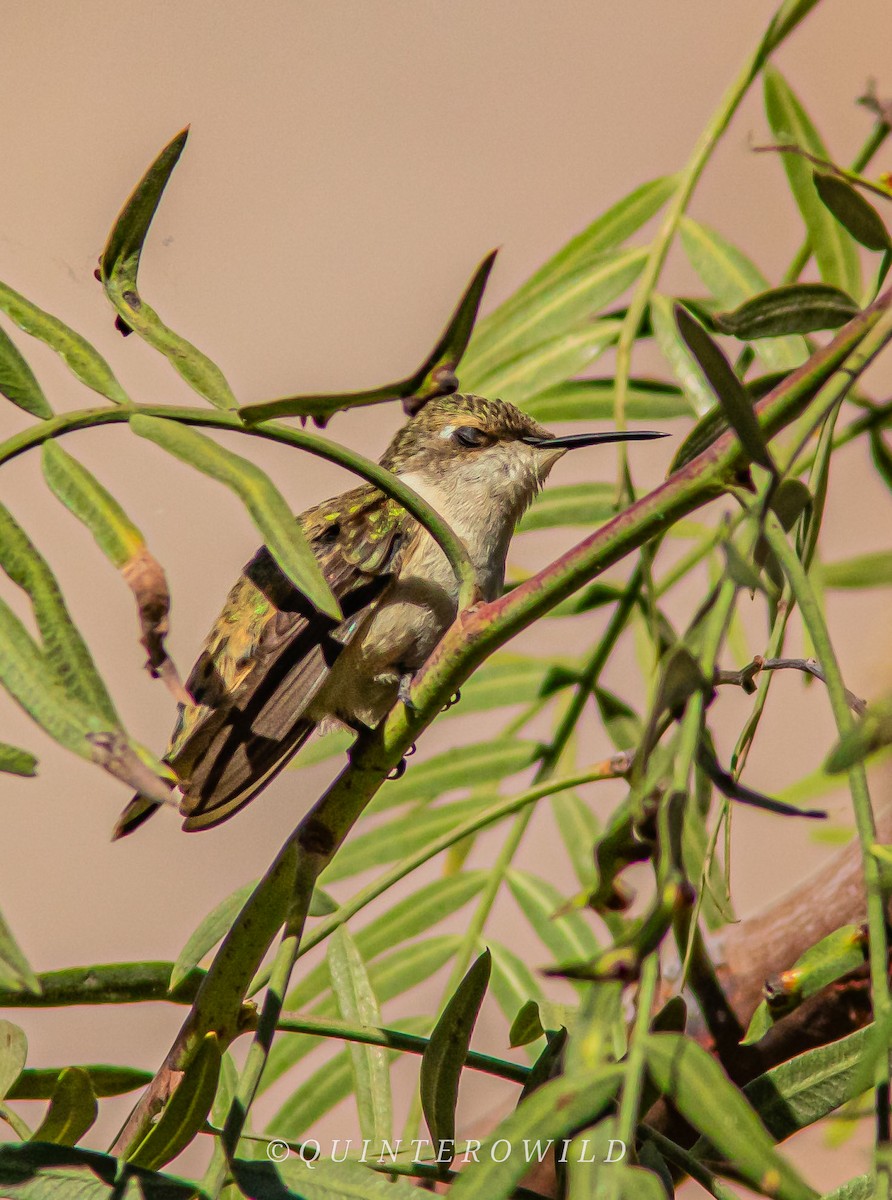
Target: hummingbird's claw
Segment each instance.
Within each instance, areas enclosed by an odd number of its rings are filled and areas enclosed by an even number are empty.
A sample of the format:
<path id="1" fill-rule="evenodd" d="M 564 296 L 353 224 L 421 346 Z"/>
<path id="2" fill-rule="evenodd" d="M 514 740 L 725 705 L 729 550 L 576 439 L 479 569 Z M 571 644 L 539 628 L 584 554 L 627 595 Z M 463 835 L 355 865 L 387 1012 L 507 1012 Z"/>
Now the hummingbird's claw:
<path id="1" fill-rule="evenodd" d="M 395 781 L 400 779 L 405 774 L 407 767 L 406 760 L 404 756 L 386 777 L 387 781 Z"/>
<path id="2" fill-rule="evenodd" d="M 461 690 L 457 690 L 444 706 L 442 711 L 447 711 L 459 702 L 461 698 Z"/>
<path id="3" fill-rule="evenodd" d="M 411 689 L 415 676 L 414 672 L 406 671 L 400 677 L 398 692 L 398 698 L 410 712 L 415 713 L 419 710 L 411 696 Z"/>

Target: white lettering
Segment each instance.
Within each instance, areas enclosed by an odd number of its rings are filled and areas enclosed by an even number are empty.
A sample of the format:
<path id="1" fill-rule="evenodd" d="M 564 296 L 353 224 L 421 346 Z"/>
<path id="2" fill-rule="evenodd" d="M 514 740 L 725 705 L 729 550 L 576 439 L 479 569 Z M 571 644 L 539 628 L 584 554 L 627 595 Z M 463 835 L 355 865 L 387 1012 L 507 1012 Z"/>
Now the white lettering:
<path id="1" fill-rule="evenodd" d="M 478 1152 L 481 1146 L 480 1140 L 474 1139 L 466 1141 L 464 1152 L 464 1160 L 466 1164 L 469 1161 L 478 1162 Z"/>
<path id="2" fill-rule="evenodd" d="M 535 1149 L 531 1152 L 531 1144 L 528 1139 L 524 1139 L 523 1143 L 526 1162 L 531 1162 L 534 1154 L 538 1163 L 542 1163 L 545 1156 L 553 1144 L 553 1139 L 549 1139 L 543 1146 L 541 1140 L 537 1139 L 535 1143 Z"/>
<path id="3" fill-rule="evenodd" d="M 412 1147 L 414 1147 L 413 1156 L 413 1161 L 417 1163 L 422 1161 L 420 1155 L 422 1146 L 430 1144 L 427 1139 L 416 1139 L 411 1142 Z"/>
<path id="4" fill-rule="evenodd" d="M 626 1153 L 627 1146 L 621 1139 L 611 1139 L 609 1144 L 607 1156 L 604 1160 L 605 1163 L 614 1163 L 622 1160 Z M 617 1158 L 612 1157 L 614 1146 L 621 1147 L 620 1152 Z"/>
<path id="5" fill-rule="evenodd" d="M 589 1143 L 589 1139 L 584 1139 L 582 1143 L 580 1152 L 575 1161 L 581 1164 L 587 1164 L 594 1163 L 598 1160 L 594 1157 L 586 1158 L 585 1155 L 588 1151 Z"/>
<path id="6" fill-rule="evenodd" d="M 299 1150 L 299 1156 L 310 1169 L 315 1169 L 313 1166 L 314 1161 L 321 1156 L 321 1145 L 316 1139 L 309 1139 L 300 1143 Z M 315 1147 L 308 1156 L 307 1152 L 311 1147 Z"/>
<path id="7" fill-rule="evenodd" d="M 331 1159 L 335 1162 L 341 1162 L 345 1161 L 349 1152 L 350 1139 L 345 1139 L 345 1144 L 344 1155 L 338 1159 L 337 1154 L 337 1148 L 340 1143 L 340 1139 L 334 1139 L 332 1143 L 331 1152 Z"/>
<path id="8" fill-rule="evenodd" d="M 388 1156 L 391 1162 L 395 1162 L 400 1151 L 401 1145 L 401 1139 L 396 1140 L 395 1146 L 390 1143 L 388 1139 L 382 1139 L 382 1146 L 377 1161 L 382 1164 Z"/>
<path id="9" fill-rule="evenodd" d="M 437 1145 L 436 1161 L 439 1163 L 450 1163 L 454 1156 L 455 1139 L 441 1139 Z"/>
<path id="10" fill-rule="evenodd" d="M 512 1149 L 510 1142 L 505 1139 L 499 1139 L 494 1142 L 490 1148 L 490 1156 L 493 1161 L 498 1162 L 504 1162 L 511 1155 Z M 506 1151 L 501 1158 L 497 1157 L 496 1152 L 496 1148 L 501 1145 L 506 1146 Z"/>
<path id="11" fill-rule="evenodd" d="M 370 1144 L 370 1139 L 364 1139 L 362 1145 L 362 1151 L 359 1160 L 360 1162 L 365 1163 L 367 1160 L 367 1156 Z"/>

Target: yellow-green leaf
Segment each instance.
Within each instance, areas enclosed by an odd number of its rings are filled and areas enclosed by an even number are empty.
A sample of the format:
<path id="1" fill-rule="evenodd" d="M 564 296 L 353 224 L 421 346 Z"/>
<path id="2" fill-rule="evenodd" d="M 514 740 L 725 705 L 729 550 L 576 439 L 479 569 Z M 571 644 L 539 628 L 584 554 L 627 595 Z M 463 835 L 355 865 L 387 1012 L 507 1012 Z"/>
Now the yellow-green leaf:
<path id="1" fill-rule="evenodd" d="M 203 1127 L 215 1097 L 221 1066 L 221 1052 L 217 1035 L 211 1032 L 199 1044 L 170 1100 L 146 1136 L 128 1156 L 127 1161 L 136 1166 L 155 1170 L 170 1161 L 186 1147 Z"/>
<path id="2" fill-rule="evenodd" d="M 98 1106 L 88 1073 L 80 1067 L 68 1067 L 61 1072 L 43 1120 L 33 1136 L 35 1142 L 47 1142 L 62 1146 L 75 1146 L 93 1125 L 98 1114 Z"/>
<path id="3" fill-rule="evenodd" d="M 52 410 L 33 372 L 20 352 L 4 330 L 0 327 L 0 393 L 18 407 L 29 413 L 42 419 L 50 419 L 53 415 Z"/>

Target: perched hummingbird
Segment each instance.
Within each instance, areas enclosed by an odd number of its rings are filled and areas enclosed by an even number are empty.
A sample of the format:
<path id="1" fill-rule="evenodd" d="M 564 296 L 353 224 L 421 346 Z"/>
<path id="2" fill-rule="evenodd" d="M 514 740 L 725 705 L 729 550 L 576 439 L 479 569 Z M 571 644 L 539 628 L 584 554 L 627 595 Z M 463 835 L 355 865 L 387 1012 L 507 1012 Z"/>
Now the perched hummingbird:
<path id="1" fill-rule="evenodd" d="M 186 684 L 193 703 L 182 706 L 165 758 L 177 775 L 185 831 L 198 831 L 221 823 L 254 798 L 289 761 L 317 728 L 323 732 L 340 724 L 360 732 L 378 723 L 406 689 L 457 614 L 458 586 L 452 569 L 436 541 L 402 506 L 369 483 L 308 509 L 297 518 L 344 613 L 341 622 L 317 610 L 282 573 L 265 546 L 252 558 L 235 585 Z M 483 598 L 493 600 L 502 590 L 509 542 L 519 518 L 537 494 L 555 463 L 571 448 L 665 436 L 651 431 L 595 433 L 557 437 L 508 402 L 454 394 L 430 400 L 399 430 L 380 462 L 426 500 L 447 522 L 468 548 Z M 137 794 L 124 811 L 113 834 L 117 839 L 133 831 L 159 806 Z"/>

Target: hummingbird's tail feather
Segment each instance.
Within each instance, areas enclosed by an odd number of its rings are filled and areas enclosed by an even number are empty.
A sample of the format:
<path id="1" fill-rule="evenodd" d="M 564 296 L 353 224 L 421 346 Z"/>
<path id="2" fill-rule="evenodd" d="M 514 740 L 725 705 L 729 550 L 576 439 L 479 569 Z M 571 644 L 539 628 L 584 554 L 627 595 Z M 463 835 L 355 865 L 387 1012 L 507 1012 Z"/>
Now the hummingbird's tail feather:
<path id="1" fill-rule="evenodd" d="M 210 828 L 228 819 L 251 801 L 287 764 L 306 742 L 316 727 L 316 721 L 303 717 L 298 719 L 283 738 L 273 738 L 256 735 L 240 739 L 233 753 L 231 747 L 219 746 L 217 755 L 211 751 L 188 785 L 183 785 L 183 796 L 180 809 L 185 817 L 182 828 L 188 833 Z"/>

